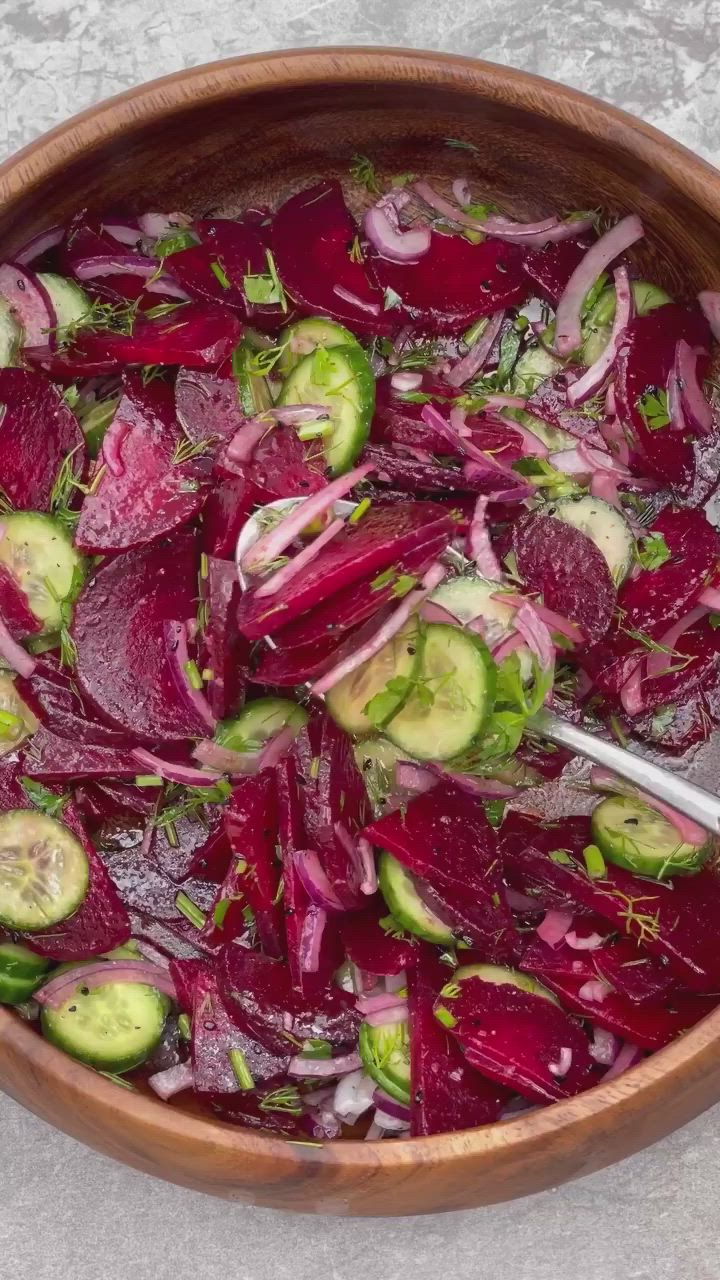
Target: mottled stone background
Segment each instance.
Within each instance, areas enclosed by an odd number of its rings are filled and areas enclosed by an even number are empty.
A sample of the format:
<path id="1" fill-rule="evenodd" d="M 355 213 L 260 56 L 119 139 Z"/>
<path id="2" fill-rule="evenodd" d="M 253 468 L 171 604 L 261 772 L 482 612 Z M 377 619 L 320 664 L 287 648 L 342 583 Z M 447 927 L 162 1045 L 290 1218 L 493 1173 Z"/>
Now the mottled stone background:
<path id="1" fill-rule="evenodd" d="M 433 1218 L 367 1222 L 290 1218 L 262 1210 L 236 1208 L 152 1181 L 87 1151 L 0 1097 L 0 1278 L 10 1280 L 351 1280 L 433 1280 L 442 1275 L 479 1280 L 718 1280 L 719 1108 L 633 1160 L 570 1186 L 510 1206 Z M 98 99 L 155 76 L 224 56 L 296 45 L 371 43 L 437 48 L 511 64 L 566 82 L 637 113 L 712 160 L 720 161 L 719 0 L 461 0 L 243 0 L 0 0 L 0 35 L 4 114 L 0 151 L 10 153 L 42 131 Z"/>

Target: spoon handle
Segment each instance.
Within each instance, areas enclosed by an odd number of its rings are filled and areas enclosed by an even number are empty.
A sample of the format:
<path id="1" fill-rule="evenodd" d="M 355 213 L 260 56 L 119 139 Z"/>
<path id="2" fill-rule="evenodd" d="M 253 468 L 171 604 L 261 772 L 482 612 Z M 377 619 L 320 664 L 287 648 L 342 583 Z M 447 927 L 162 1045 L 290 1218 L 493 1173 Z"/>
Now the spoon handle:
<path id="1" fill-rule="evenodd" d="M 537 733 L 550 741 L 613 771 L 620 778 L 635 785 L 654 797 L 662 800 L 712 833 L 720 835 L 720 799 L 712 793 L 637 755 L 614 743 L 594 735 L 543 709 L 533 717 L 532 726 Z"/>

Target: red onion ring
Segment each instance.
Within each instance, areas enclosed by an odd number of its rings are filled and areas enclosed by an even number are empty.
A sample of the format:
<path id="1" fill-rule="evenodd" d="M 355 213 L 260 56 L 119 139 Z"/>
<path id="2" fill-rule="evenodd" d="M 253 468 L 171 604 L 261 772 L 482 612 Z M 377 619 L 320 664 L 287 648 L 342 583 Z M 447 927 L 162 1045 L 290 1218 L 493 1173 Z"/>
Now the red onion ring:
<path id="1" fill-rule="evenodd" d="M 541 941 L 554 948 L 561 944 L 572 925 L 573 917 L 572 913 L 553 909 L 545 912 L 542 920 L 536 928 L 536 932 Z"/>
<path id="2" fill-rule="evenodd" d="M 582 339 L 580 318 L 583 301 L 588 291 L 611 262 L 644 235 L 642 223 L 636 215 L 629 215 L 621 220 L 595 242 L 583 257 L 573 272 L 559 301 L 555 318 L 555 350 L 565 358 L 581 345 Z"/>
<path id="3" fill-rule="evenodd" d="M 581 377 L 568 385 L 567 398 L 570 405 L 575 406 L 583 403 L 597 393 L 608 377 L 614 365 L 623 333 L 632 318 L 633 308 L 633 296 L 626 266 L 619 266 L 614 273 L 616 300 L 615 316 L 609 340 L 603 352 Z"/>
<path id="4" fill-rule="evenodd" d="M 691 429 L 702 435 L 709 435 L 713 429 L 713 417 L 712 408 L 705 396 L 697 375 L 697 361 L 700 350 L 691 348 L 685 340 L 681 339 L 676 346 L 674 369 L 675 378 L 680 391 L 681 402 L 685 418 Z"/>
<path id="5" fill-rule="evenodd" d="M 360 309 L 375 316 L 379 315 L 381 311 L 381 307 L 379 303 L 367 302 L 352 292 L 339 285 L 335 285 L 332 290 L 339 298 Z"/>
<path id="6" fill-rule="evenodd" d="M 601 1078 L 600 1082 L 604 1083 L 617 1077 L 636 1064 L 642 1058 L 643 1054 L 641 1047 L 626 1041 L 622 1046 L 609 1069 Z"/>
<path id="7" fill-rule="evenodd" d="M 8 665 L 20 675 L 29 678 L 35 670 L 36 661 L 12 636 L 5 623 L 0 618 L 0 655 Z"/>
<path id="8" fill-rule="evenodd" d="M 119 959 L 79 965 L 52 978 L 34 994 L 33 999 L 42 1005 L 52 1009 L 60 1008 L 72 992 L 79 986 L 85 986 L 91 990 L 111 982 L 138 983 L 154 987 L 172 999 L 176 999 L 176 988 L 168 972 L 146 961 L 137 961 L 126 959 Z"/>
<path id="9" fill-rule="evenodd" d="M 214 732 L 216 725 L 216 721 L 207 699 L 202 691 L 193 688 L 188 681 L 186 666 L 189 660 L 187 631 L 184 623 L 172 621 L 164 623 L 163 632 L 167 657 L 172 668 L 178 690 L 182 698 L 193 708 L 208 727 Z"/>
<path id="10" fill-rule="evenodd" d="M 500 332 L 505 314 L 505 310 L 499 310 L 491 315 L 482 333 L 476 342 L 461 359 L 454 364 L 446 376 L 446 381 L 452 386 L 459 387 L 476 375 L 486 362 L 494 344 Z"/>
<path id="11" fill-rule="evenodd" d="M 468 533 L 468 549 L 470 557 L 474 560 L 483 577 L 500 582 L 504 580 L 504 574 L 497 556 L 493 548 L 487 524 L 487 510 L 490 499 L 484 495 L 480 495 L 476 501 Z"/>
<path id="12" fill-rule="evenodd" d="M 256 598 L 263 598 L 275 595 L 282 590 L 309 564 L 316 558 L 326 545 L 340 533 L 346 527 L 345 522 L 341 517 L 337 517 L 319 534 L 287 563 L 266 579 L 256 589 L 255 594 Z"/>
<path id="13" fill-rule="evenodd" d="M 358 1052 L 353 1052 L 337 1058 L 313 1059 L 298 1055 L 290 1059 L 288 1066 L 288 1075 L 299 1077 L 330 1077 L 344 1075 L 362 1068 L 362 1063 Z"/>
<path id="14" fill-rule="evenodd" d="M 345 909 L 328 878 L 321 863 L 318 853 L 311 849 L 296 850 L 292 855 L 292 861 L 299 878 L 312 902 L 317 906 L 327 911 L 341 911 Z"/>
<path id="15" fill-rule="evenodd" d="M 337 500 L 344 497 L 352 488 L 374 470 L 373 465 L 365 463 L 355 468 L 327 485 L 319 492 L 295 504 L 276 526 L 258 539 L 242 558 L 241 566 L 247 573 L 258 573 L 283 553 L 308 525 L 331 509 Z"/>
<path id="16" fill-rule="evenodd" d="M 143 748 L 135 748 L 132 754 L 138 762 L 152 774 L 157 774 L 166 780 L 193 787 L 212 787 L 222 776 L 219 772 L 196 769 L 192 767 L 165 760 Z"/>
<path id="17" fill-rule="evenodd" d="M 421 226 L 404 230 L 398 226 L 394 226 L 385 208 L 378 204 L 372 207 L 365 215 L 363 222 L 364 234 L 382 258 L 390 261 L 405 263 L 416 262 L 429 251 L 431 243 L 431 231 L 429 227 Z M 336 287 L 335 292 L 340 292 Z"/>
<path id="18" fill-rule="evenodd" d="M 14 261 L 21 266 L 28 266 L 51 249 L 57 247 L 63 240 L 65 233 L 64 226 L 54 226 L 37 234 L 25 243 L 15 255 Z"/>
<path id="19" fill-rule="evenodd" d="M 699 293 L 698 298 L 699 303 L 704 315 L 708 322 L 712 333 L 716 340 L 720 341 L 720 292 L 707 290 Z"/>

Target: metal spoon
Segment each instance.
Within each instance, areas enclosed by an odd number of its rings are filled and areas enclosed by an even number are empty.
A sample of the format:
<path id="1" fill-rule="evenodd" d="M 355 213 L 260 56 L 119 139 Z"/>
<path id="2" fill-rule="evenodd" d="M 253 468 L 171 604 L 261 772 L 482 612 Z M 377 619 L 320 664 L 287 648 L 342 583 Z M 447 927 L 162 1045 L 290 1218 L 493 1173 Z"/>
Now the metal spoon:
<path id="1" fill-rule="evenodd" d="M 620 778 L 638 787 L 649 794 L 670 804 L 679 812 L 714 834 L 720 835 L 720 798 L 695 784 L 680 778 L 674 773 L 614 743 L 582 729 L 543 709 L 530 721 L 533 732 L 549 741 L 612 771 Z M 248 519 L 239 535 L 236 551 L 236 563 L 240 582 L 244 591 L 249 585 L 241 566 L 241 560 L 263 533 L 263 515 L 270 511 L 284 512 L 307 499 L 303 498 L 278 499 L 261 508 Z M 341 499 L 334 506 L 335 515 L 347 516 L 354 510 L 356 503 Z M 268 636 L 265 641 L 271 649 L 277 647 Z"/>

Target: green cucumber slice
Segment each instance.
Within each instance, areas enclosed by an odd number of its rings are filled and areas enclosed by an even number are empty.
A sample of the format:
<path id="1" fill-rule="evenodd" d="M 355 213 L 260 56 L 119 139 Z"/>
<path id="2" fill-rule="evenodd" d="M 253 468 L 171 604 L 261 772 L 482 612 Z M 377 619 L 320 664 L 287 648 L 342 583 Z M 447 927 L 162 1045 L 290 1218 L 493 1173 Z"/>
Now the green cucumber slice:
<path id="1" fill-rule="evenodd" d="M 355 761 L 364 779 L 366 790 L 374 812 L 377 815 L 383 812 L 388 799 L 395 789 L 395 764 L 400 760 L 406 759 L 407 755 L 385 738 L 367 738 L 354 746 Z"/>
<path id="2" fill-rule="evenodd" d="M 339 681 L 326 695 L 326 704 L 331 715 L 346 732 L 357 735 L 371 733 L 373 728 L 382 727 L 404 706 L 412 690 L 412 682 L 420 670 L 423 644 L 423 634 L 416 617 L 412 617 L 405 625 L 378 653 Z M 377 694 L 382 694 L 383 705 L 371 722 L 364 709 Z M 397 683 L 396 690 L 388 686 Z"/>
<path id="3" fill-rule="evenodd" d="M 74 599 L 84 577 L 84 561 L 73 545 L 71 537 L 60 523 L 51 516 L 37 512 L 13 512 L 2 517 L 3 532 L 0 541 L 0 562 L 9 569 L 28 598 L 31 610 L 47 632 L 58 631 L 65 620 L 63 606 Z"/>
<path id="4" fill-rule="evenodd" d="M 512 632 L 513 609 L 492 597 L 502 592 L 502 584 L 471 573 L 444 581 L 432 594 L 430 599 L 452 614 L 465 626 L 474 619 L 481 616 L 487 626 L 487 635 L 492 646 Z M 527 680 L 532 676 L 532 657 L 528 649 L 524 648 L 518 651 L 522 679 Z"/>
<path id="5" fill-rule="evenodd" d="M 291 700 L 277 697 L 264 697 L 247 704 L 238 717 L 219 722 L 215 732 L 215 741 L 221 746 L 238 752 L 258 750 L 286 726 L 296 727 L 298 734 L 308 720 L 308 714 L 303 708 Z"/>
<path id="6" fill-rule="evenodd" d="M 521 409 L 504 409 L 501 415 L 515 422 L 529 430 L 553 453 L 569 448 L 574 448 L 577 444 L 577 437 L 559 427 L 554 426 L 526 411 Z"/>
<path id="7" fill-rule="evenodd" d="M 57 330 L 61 331 L 75 326 L 91 310 L 91 302 L 89 296 L 76 282 L 54 273 L 38 273 L 37 278 L 44 287 L 49 296 L 55 313 Z"/>
<path id="8" fill-rule="evenodd" d="M 249 341 L 245 339 L 236 347 L 232 357 L 232 369 L 237 385 L 239 399 L 243 413 L 248 417 L 254 417 L 270 409 L 273 403 L 267 381 L 264 376 L 251 372 L 251 361 L 258 354 Z"/>
<path id="9" fill-rule="evenodd" d="M 153 987 L 137 983 L 109 981 L 104 985 L 89 989 L 80 982 L 62 1006 L 56 1009 L 43 1008 L 41 1014 L 41 1028 L 47 1039 L 72 1057 L 99 1070 L 120 1074 L 138 1067 L 152 1054 L 162 1036 L 168 1009 L 167 999 Z"/>
<path id="10" fill-rule="evenodd" d="M 89 880 L 89 866 L 87 856 L 81 844 L 63 824 L 35 810 L 12 810 L 0 814 L 0 923 L 14 930 L 23 931 L 40 930 L 59 923 L 71 916 L 85 898 Z"/>
<path id="11" fill-rule="evenodd" d="M 527 349 L 519 358 L 514 369 L 509 389 L 511 394 L 530 396 L 543 381 L 554 376 L 563 366 L 563 361 L 554 355 L 540 342 L 538 345 Z"/>
<path id="12" fill-rule="evenodd" d="M 612 285 L 603 290 L 583 324 L 584 341 L 580 351 L 580 358 L 583 364 L 592 365 L 601 356 L 610 338 L 615 315 L 616 301 L 615 289 Z M 672 301 L 671 297 L 660 287 L 648 281 L 635 281 L 631 284 L 635 315 L 642 316 Z"/>
<path id="13" fill-rule="evenodd" d="M 279 343 L 284 349 L 276 367 L 280 376 L 285 379 L 306 355 L 310 354 L 319 347 L 328 348 L 340 346 L 359 346 L 355 337 L 349 330 L 328 318 L 315 316 L 306 318 L 284 329 L 279 336 Z"/>
<path id="14" fill-rule="evenodd" d="M 392 1097 L 408 1106 L 410 1102 L 410 1042 L 408 1020 L 373 1027 L 366 1022 L 361 1023 L 359 1037 L 359 1052 L 366 1072 Z"/>
<path id="15" fill-rule="evenodd" d="M 388 851 L 382 851 L 379 860 L 379 883 L 381 892 L 391 914 L 404 929 L 429 942 L 441 945 L 453 944 L 454 938 L 453 931 L 426 906 L 416 888 L 413 876 Z"/>
<path id="16" fill-rule="evenodd" d="M 0 1004 L 17 1004 L 29 999 L 41 984 L 46 973 L 50 967 L 51 961 L 32 952 L 26 947 L 10 942 L 0 944 Z"/>
<path id="17" fill-rule="evenodd" d="M 278 404 L 318 404 L 328 409 L 330 431 L 322 440 L 326 462 L 332 475 L 338 476 L 351 468 L 367 440 L 375 403 L 375 381 L 366 355 L 358 344 L 319 348 L 303 358 L 284 381 Z"/>
<path id="18" fill-rule="evenodd" d="M 494 702 L 496 669 L 486 645 L 477 635 L 447 624 L 436 623 L 426 625 L 420 677 L 423 691 L 414 690 L 406 703 L 387 725 L 385 731 L 391 741 L 417 759 L 442 761 L 453 758 L 467 749 L 480 732 Z"/>
<path id="19" fill-rule="evenodd" d="M 605 559 L 616 585 L 620 585 L 628 575 L 634 563 L 635 549 L 635 540 L 629 524 L 620 511 L 603 500 L 589 495 L 578 498 L 562 498 L 545 508 L 545 513 L 554 516 L 582 532 L 594 543 Z"/>
<path id="20" fill-rule="evenodd" d="M 683 842 L 673 824 L 660 813 L 631 796 L 616 795 L 607 797 L 592 811 L 591 822 L 593 837 L 607 861 L 640 875 L 660 880 L 676 875 L 690 875 L 699 871 L 713 850 L 711 838 L 699 846 Z"/>
<path id="21" fill-rule="evenodd" d="M 0 757 L 16 750 L 20 744 L 38 728 L 39 721 L 18 693 L 12 677 L 0 674 Z"/>
<path id="22" fill-rule="evenodd" d="M 14 317 L 9 304 L 4 298 L 0 298 L 0 367 L 4 368 L 15 364 L 18 351 L 21 344 L 22 332 L 20 327 Z"/>
<path id="23" fill-rule="evenodd" d="M 480 963 L 461 967 L 456 970 L 451 980 L 453 982 L 461 982 L 466 979 L 476 976 L 489 983 L 496 985 L 511 985 L 522 991 L 542 997 L 557 1005 L 561 1004 L 556 996 L 530 975 L 516 970 L 493 964 Z"/>

